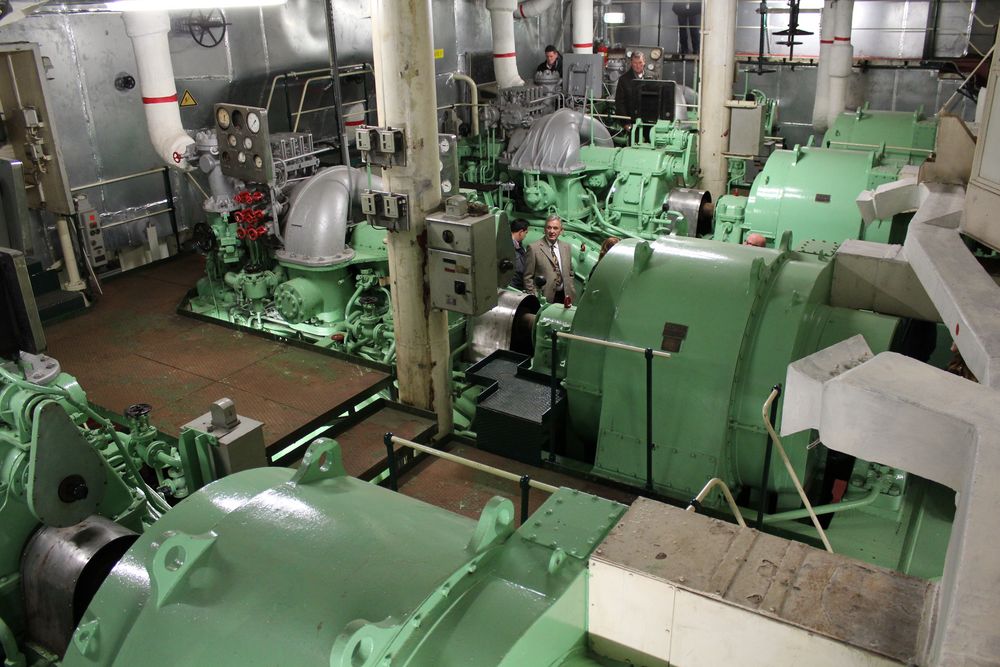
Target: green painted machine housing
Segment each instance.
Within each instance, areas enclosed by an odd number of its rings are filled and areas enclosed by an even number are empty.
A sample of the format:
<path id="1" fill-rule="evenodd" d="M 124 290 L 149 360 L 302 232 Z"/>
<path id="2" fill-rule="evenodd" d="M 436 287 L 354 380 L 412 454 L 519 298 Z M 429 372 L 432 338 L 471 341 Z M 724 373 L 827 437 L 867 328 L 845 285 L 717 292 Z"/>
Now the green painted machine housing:
<path id="1" fill-rule="evenodd" d="M 654 488 L 664 494 L 687 499 L 712 477 L 720 477 L 734 488 L 760 488 L 765 441 L 760 408 L 774 385 L 782 382 L 788 363 L 860 332 L 876 352 L 888 349 L 896 333 L 899 319 L 829 306 L 832 265 L 815 256 L 778 249 L 751 248 L 682 237 L 664 237 L 654 242 L 626 241 L 617 245 L 599 264 L 572 318 L 572 334 L 626 343 L 643 348 L 675 350 L 671 359 L 653 359 L 654 441 Z M 604 475 L 639 485 L 645 484 L 645 361 L 642 355 L 570 340 L 566 345 L 565 385 L 569 403 L 569 426 L 584 448 L 595 447 L 594 469 Z M 772 466 L 767 491 L 776 495 L 778 510 L 798 505 L 792 481 L 779 464 Z M 820 453 L 791 438 L 788 447 L 797 473 L 808 480 L 820 461 Z M 547 310 L 539 321 L 550 319 Z"/>
<path id="2" fill-rule="evenodd" d="M 822 147 L 847 150 L 876 151 L 881 164 L 893 164 L 899 167 L 907 165 L 920 165 L 934 153 L 938 124 L 937 118 L 925 118 L 921 109 L 914 112 L 872 111 L 866 105 L 853 112 L 846 112 L 840 115 L 823 137 Z"/>
<path id="3" fill-rule="evenodd" d="M 750 233 L 761 233 L 771 247 L 787 232 L 792 232 L 794 247 L 811 240 L 839 243 L 850 238 L 887 243 L 902 242 L 909 216 L 903 215 L 865 225 L 855 202 L 861 192 L 897 180 L 904 168 L 921 164 L 933 153 L 938 121 L 923 119 L 920 113 L 861 111 L 842 114 L 824 138 L 822 149 L 809 146 L 773 152 L 752 184 L 748 197 L 725 195 L 717 201 L 713 239 L 742 244 Z"/>
<path id="4" fill-rule="evenodd" d="M 344 470 L 338 444 L 322 438 L 312 444 L 298 470 L 267 468 L 236 474 L 209 486 L 177 506 L 146 532 L 115 568 L 84 615 L 63 664 L 67 667 L 91 665 L 316 665 L 346 667 L 385 665 L 551 665 L 580 648 L 583 642 L 587 610 L 585 589 L 586 559 L 624 512 L 623 505 L 561 488 L 525 524 L 515 530 L 515 510 L 508 499 L 491 499 L 477 522 L 349 477 Z"/>

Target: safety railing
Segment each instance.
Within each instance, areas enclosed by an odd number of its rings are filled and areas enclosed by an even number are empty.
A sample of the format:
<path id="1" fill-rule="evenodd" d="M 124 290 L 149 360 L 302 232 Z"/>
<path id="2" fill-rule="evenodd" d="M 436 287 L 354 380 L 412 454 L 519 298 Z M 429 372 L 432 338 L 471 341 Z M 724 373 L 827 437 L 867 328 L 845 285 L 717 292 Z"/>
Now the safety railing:
<path id="1" fill-rule="evenodd" d="M 530 512 L 530 492 L 532 488 L 551 494 L 557 491 L 558 487 L 534 480 L 528 475 L 520 475 L 466 458 L 395 436 L 387 432 L 384 436 L 389 474 L 389 486 L 394 491 L 398 491 L 397 446 L 406 447 L 418 452 L 445 460 L 504 479 L 518 483 L 520 492 L 520 520 L 522 524 L 528 519 Z"/>

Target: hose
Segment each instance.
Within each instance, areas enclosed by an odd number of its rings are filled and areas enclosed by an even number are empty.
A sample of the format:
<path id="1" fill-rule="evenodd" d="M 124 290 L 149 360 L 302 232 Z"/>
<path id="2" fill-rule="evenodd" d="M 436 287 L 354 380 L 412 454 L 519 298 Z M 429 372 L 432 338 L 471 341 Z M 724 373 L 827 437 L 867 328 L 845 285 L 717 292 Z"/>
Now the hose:
<path id="1" fill-rule="evenodd" d="M 773 441 L 812 522 L 817 530 L 826 550 L 833 554 L 832 547 L 805 492 L 783 447 L 781 441 L 770 420 L 769 413 L 771 405 L 778 395 L 778 390 L 774 389 L 762 407 L 762 414 L 765 427 Z M 761 489 L 762 494 L 765 489 Z"/>

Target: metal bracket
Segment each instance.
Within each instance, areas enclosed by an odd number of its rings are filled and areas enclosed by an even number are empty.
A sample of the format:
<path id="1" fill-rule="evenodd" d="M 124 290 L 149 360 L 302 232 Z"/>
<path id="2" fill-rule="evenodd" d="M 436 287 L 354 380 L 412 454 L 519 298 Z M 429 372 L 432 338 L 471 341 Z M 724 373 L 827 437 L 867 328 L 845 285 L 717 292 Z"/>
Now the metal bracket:
<path id="1" fill-rule="evenodd" d="M 406 165 L 406 139 L 404 130 L 400 128 L 364 126 L 357 127 L 356 134 L 356 145 L 361 154 L 361 158 L 364 163 L 387 168 Z"/>
<path id="2" fill-rule="evenodd" d="M 361 208 L 368 221 L 373 227 L 386 229 L 393 232 L 406 231 L 410 229 L 408 195 L 383 191 L 364 190 L 361 195 Z"/>

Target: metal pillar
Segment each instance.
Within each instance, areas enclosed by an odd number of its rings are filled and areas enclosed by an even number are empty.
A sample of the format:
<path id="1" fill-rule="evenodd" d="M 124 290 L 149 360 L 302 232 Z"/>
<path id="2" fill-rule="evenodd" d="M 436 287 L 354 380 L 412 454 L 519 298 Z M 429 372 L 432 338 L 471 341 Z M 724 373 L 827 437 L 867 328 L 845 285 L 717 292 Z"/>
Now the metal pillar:
<path id="1" fill-rule="evenodd" d="M 730 123 L 730 111 L 724 104 L 732 98 L 735 69 L 735 39 L 737 8 L 737 0 L 714 0 L 703 4 L 703 37 L 701 45 L 700 74 L 700 163 L 702 171 L 702 188 L 710 191 L 715 201 L 726 192 L 727 165 L 723 154 L 728 150 L 728 138 Z"/>
<path id="2" fill-rule="evenodd" d="M 439 163 L 437 144 L 437 111 L 430 0 L 372 0 L 374 64 L 379 125 L 404 129 L 406 144 L 406 164 L 384 170 L 383 179 L 388 190 L 409 195 L 410 230 L 388 234 L 388 249 L 392 303 L 396 336 L 397 369 L 400 400 L 407 404 L 437 412 L 439 438 L 452 430 L 452 416 L 447 313 L 431 308 L 426 283 L 425 217 L 427 213 L 437 209 L 441 203 Z"/>

